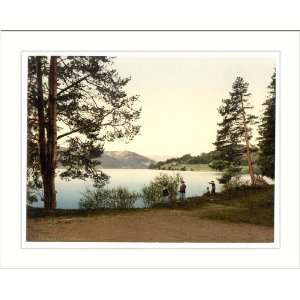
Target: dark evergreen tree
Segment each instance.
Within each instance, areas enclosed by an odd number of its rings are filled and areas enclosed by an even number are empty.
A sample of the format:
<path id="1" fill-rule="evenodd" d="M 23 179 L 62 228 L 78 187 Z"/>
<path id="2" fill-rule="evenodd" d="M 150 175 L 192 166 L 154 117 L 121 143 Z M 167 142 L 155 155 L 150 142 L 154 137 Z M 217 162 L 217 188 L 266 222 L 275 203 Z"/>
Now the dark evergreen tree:
<path id="1" fill-rule="evenodd" d="M 248 91 L 249 84 L 241 77 L 237 77 L 232 86 L 232 91 L 229 93 L 230 97 L 222 100 L 223 105 L 219 107 L 218 111 L 222 118 L 222 122 L 218 123 L 219 128 L 217 132 L 216 142 L 214 143 L 218 156 L 210 165 L 213 168 L 224 172 L 221 178 L 219 179 L 220 183 L 227 183 L 230 179 L 241 171 L 241 163 L 243 155 L 246 154 L 249 170 L 252 185 L 255 181 L 251 156 L 251 148 L 250 144 L 251 134 L 251 128 L 248 126 L 254 123 L 255 118 L 252 114 L 248 113 L 249 109 L 253 108 L 249 103 L 249 98 L 251 95 Z M 242 145 L 244 141 L 245 146 Z"/>
<path id="2" fill-rule="evenodd" d="M 263 104 L 265 108 L 262 116 L 259 128 L 259 133 L 260 135 L 258 144 L 259 148 L 258 164 L 261 170 L 261 174 L 269 177 L 274 179 L 275 175 L 275 133 L 276 95 L 276 72 L 275 70 L 271 78 L 271 82 L 268 88 L 269 92 L 266 100 Z"/>
<path id="3" fill-rule="evenodd" d="M 55 181 L 57 160 L 64 166 L 64 172 L 60 173 L 61 177 L 67 179 L 78 178 L 83 179 L 92 178 L 97 186 L 103 186 L 109 178 L 97 167 L 99 162 L 92 159 L 94 152 L 103 153 L 104 142 L 119 139 L 131 140 L 139 131 L 140 127 L 136 122 L 140 116 L 141 109 L 137 104 L 138 96 L 128 97 L 124 89 L 131 78 L 121 78 L 113 67 L 113 59 L 105 56 L 89 57 L 83 56 L 53 57 L 30 56 L 28 62 L 28 189 L 35 187 L 42 187 L 45 207 L 50 208 L 56 208 L 56 200 Z"/>

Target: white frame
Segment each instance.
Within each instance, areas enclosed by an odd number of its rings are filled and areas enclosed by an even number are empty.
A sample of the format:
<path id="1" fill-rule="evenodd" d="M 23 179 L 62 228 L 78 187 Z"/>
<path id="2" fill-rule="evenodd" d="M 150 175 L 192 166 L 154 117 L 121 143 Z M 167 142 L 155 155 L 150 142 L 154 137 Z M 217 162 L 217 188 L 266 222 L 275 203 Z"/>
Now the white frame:
<path id="1" fill-rule="evenodd" d="M 223 33 L 217 32 L 211 33 L 204 32 L 182 33 L 157 33 L 151 32 L 148 34 L 139 32 L 135 33 L 130 32 L 126 33 L 115 33 L 102 32 L 84 33 L 76 33 L 77 36 L 85 36 L 85 47 L 93 52 L 99 53 L 97 43 L 89 42 L 88 38 L 92 36 L 102 37 L 110 46 L 102 50 L 108 53 L 112 48 L 116 51 L 123 51 L 124 47 L 122 44 L 123 35 L 132 42 L 133 42 L 136 35 L 140 36 L 146 34 L 147 36 L 142 39 L 143 47 L 151 51 L 157 50 L 162 51 L 183 51 L 181 45 L 174 40 L 174 34 L 184 39 L 187 44 L 186 49 L 192 52 L 195 51 L 222 51 L 224 52 L 229 51 L 229 44 L 232 43 L 232 46 L 235 51 L 251 51 L 268 52 L 279 51 L 283 54 L 284 60 L 283 64 L 285 72 L 287 66 L 290 73 L 294 73 L 292 63 L 288 63 L 287 53 L 294 55 L 292 59 L 295 59 L 295 49 L 291 49 L 296 45 L 295 41 L 297 40 L 297 46 L 299 49 L 298 40 L 298 34 L 288 33 L 235 33 L 237 32 Z M 110 245 L 101 244 L 102 253 L 105 253 L 110 256 L 107 251 L 113 250 L 126 251 L 120 248 L 129 248 L 125 250 L 134 253 L 138 253 L 135 251 L 159 251 L 161 252 L 168 249 L 177 251 L 175 256 L 177 256 L 184 252 L 193 250 L 193 256 L 197 256 L 202 255 L 209 258 L 209 262 L 206 262 L 201 259 L 202 263 L 196 265 L 198 266 L 207 267 L 226 267 L 230 261 L 232 262 L 234 267 L 261 266 L 265 265 L 269 267 L 279 265 L 292 266 L 296 266 L 299 261 L 298 254 L 296 258 L 294 250 L 299 250 L 299 228 L 294 229 L 297 233 L 297 237 L 294 242 L 293 249 L 289 247 L 284 251 L 279 241 L 278 237 L 284 235 L 285 239 L 287 238 L 285 231 L 280 233 L 278 232 L 274 233 L 275 239 L 274 244 L 265 246 L 261 244 L 257 245 L 253 244 L 243 243 L 242 245 L 222 243 L 205 245 L 201 243 L 201 247 L 193 245 L 184 244 L 184 249 L 179 245 L 166 245 L 161 246 L 154 242 L 149 249 L 149 243 L 142 243 L 137 247 L 135 242 L 135 246 L 122 244 L 119 248 L 116 244 L 118 243 L 106 243 Z M 48 246 L 55 249 L 61 254 L 58 260 L 58 265 L 61 266 L 71 267 L 76 266 L 95 267 L 90 261 L 87 265 L 86 263 L 77 261 L 63 260 L 64 255 L 61 251 L 65 251 L 72 256 L 75 250 L 82 251 L 79 249 L 68 249 L 71 248 L 78 248 L 78 246 L 85 249 L 80 255 L 85 257 L 84 251 L 90 249 L 86 253 L 93 251 L 94 255 L 96 250 L 95 247 L 99 249 L 99 243 L 89 243 L 89 245 L 84 245 L 85 243 L 62 243 L 49 243 L 26 242 L 23 238 L 21 243 L 21 231 L 24 238 L 24 228 L 14 234 L 12 240 L 8 239 L 3 228 L 9 225 L 6 217 L 5 219 L 2 228 L 1 236 L 3 241 L 9 241 L 12 243 L 3 244 L 3 263 L 6 265 L 21 265 L 46 266 L 48 265 L 53 266 L 53 260 L 47 261 L 41 258 L 41 253 L 47 254 L 48 259 L 53 249 L 47 249 Z M 4 50 L 4 55 L 16 58 L 16 54 L 25 51 L 33 51 L 30 53 L 40 53 L 40 45 L 43 40 L 43 47 L 48 50 L 47 53 L 53 53 L 58 47 L 59 42 L 59 49 L 65 49 L 62 51 L 68 51 L 71 49 L 77 53 L 84 52 L 80 49 L 80 45 L 70 38 L 67 42 L 66 38 L 73 37 L 75 33 L 36 33 L 8 33 L 7 32 L 3 34 L 4 46 L 7 45 L 13 50 L 11 54 L 8 54 L 8 48 Z M 131 266 L 143 266 L 148 265 L 169 266 L 173 267 L 177 265 L 191 267 L 191 262 L 183 259 L 179 264 L 174 260 L 172 264 L 168 258 L 166 261 L 160 259 L 165 255 L 159 255 L 161 256 L 158 262 L 152 261 L 150 262 L 146 261 L 135 263 L 131 260 Z M 265 258 L 264 260 L 258 259 L 256 263 L 253 254 L 254 256 L 257 250 L 260 253 L 266 253 L 271 250 L 270 255 L 274 255 L 275 260 Z M 241 250 L 244 253 L 248 253 L 252 251 L 249 255 L 252 259 L 252 261 L 233 261 L 237 258 L 236 253 Z M 230 260 L 221 261 L 218 259 L 212 260 L 212 258 L 207 250 L 211 249 L 214 254 L 216 250 L 221 256 L 225 256 Z M 278 169 L 276 171 L 275 193 L 276 197 L 281 193 L 281 199 L 282 197 L 282 190 L 279 190 L 278 179 L 283 177 L 278 175 Z M 279 204 L 276 200 L 275 211 L 275 228 L 281 229 L 283 227 L 276 225 L 279 220 Z M 205 47 L 199 47 L 199 43 L 195 42 L 194 37 L 202 38 L 205 42 Z M 35 261 L 31 260 L 25 262 L 24 257 L 32 256 L 34 252 L 39 258 Z M 146 51 L 135 45 L 127 47 L 129 51 Z M 117 262 L 121 267 L 128 264 L 118 260 L 114 262 L 110 260 L 110 266 L 115 266 Z M 153 42 L 153 38 L 159 39 L 155 42 L 160 44 L 160 48 L 153 49 L 154 45 L 148 42 Z M 279 138 L 280 130 L 277 129 L 276 133 L 277 143 L 277 150 L 279 147 Z M 105 267 L 108 263 L 102 261 L 102 264 L 98 262 L 96 266 L 99 267 Z M 111 39 L 116 35 L 120 37 L 118 48 L 116 45 L 116 39 Z M 15 260 L 12 259 L 17 253 L 18 253 L 24 258 Z M 211 39 L 210 35 L 215 36 L 217 35 L 219 39 L 217 43 Z M 3 207 L 11 207 L 7 201 L 5 201 L 0 205 Z M 247 39 L 247 42 L 243 40 L 245 34 L 253 43 L 253 46 Z M 298 208 L 297 212 L 299 217 L 299 204 L 294 202 L 292 204 Z M 235 41 L 237 37 L 245 43 L 236 43 Z M 166 35 L 171 39 L 165 40 L 160 35 Z M 19 40 L 12 39 L 12 35 L 18 35 Z M 295 217 L 291 217 L 289 221 L 295 224 Z M 24 152 L 22 152 L 23 160 L 22 170 L 24 171 Z M 279 156 L 276 155 L 277 168 L 279 164 Z M 22 116 L 24 122 L 24 111 L 26 111 L 23 106 Z M 299 95 L 299 90 L 293 90 L 294 96 L 297 92 Z M 277 120 L 279 120 L 279 108 L 277 111 Z M 7 95 L 7 89 L 4 89 L 4 95 Z M 58 40 L 55 41 L 55 36 L 60 36 Z M 8 249 L 14 250 L 9 255 Z M 24 208 L 22 214 L 22 218 L 24 221 Z M 14 239 L 18 236 L 19 243 Z M 286 251 L 288 251 L 290 256 L 287 257 Z M 11 209 L 12 217 L 15 213 Z M 285 219 L 285 228 L 288 221 Z M 296 74 L 299 78 L 299 73 L 297 70 Z M 13 105 L 19 105 L 15 101 Z M 284 245 L 286 248 L 286 241 L 284 241 Z M 7 39 L 9 44 L 5 44 Z M 262 249 L 257 249 L 259 245 Z M 275 256 L 273 251 L 277 251 Z M 278 259 L 278 254 L 282 259 Z M 24 190 L 24 181 L 23 183 L 23 192 Z M 281 252 L 286 254 L 280 255 Z M 54 41 L 51 45 L 50 41 Z M 16 101 L 16 97 L 12 99 Z M 293 101 L 293 105 L 297 105 Z M 144 249 L 146 245 L 148 249 Z M 4 65 L 4 70 L 7 70 Z M 24 107 L 24 102 L 21 103 Z M 34 243 L 34 249 L 32 247 Z M 38 36 L 38 41 L 36 40 Z M 230 254 L 225 254 L 230 252 Z"/>

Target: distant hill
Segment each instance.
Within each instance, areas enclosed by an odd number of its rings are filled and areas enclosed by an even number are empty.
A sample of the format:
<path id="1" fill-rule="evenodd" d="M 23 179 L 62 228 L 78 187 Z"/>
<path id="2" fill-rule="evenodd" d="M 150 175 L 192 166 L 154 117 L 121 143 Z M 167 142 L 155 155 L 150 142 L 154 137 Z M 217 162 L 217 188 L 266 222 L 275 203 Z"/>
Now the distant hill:
<path id="1" fill-rule="evenodd" d="M 217 154 L 215 150 L 207 153 L 200 153 L 202 154 L 197 156 L 193 156 L 190 154 L 186 154 L 180 157 L 176 158 L 170 158 L 166 160 L 157 162 L 155 164 L 151 164 L 148 168 L 155 169 L 177 170 L 183 170 L 192 168 L 194 169 L 198 164 L 202 170 L 203 166 L 203 165 L 207 165 L 213 160 L 214 160 Z"/>
<path id="2" fill-rule="evenodd" d="M 155 163 L 153 160 L 139 154 L 133 152 L 127 151 L 106 151 L 98 158 L 93 158 L 100 161 L 103 168 L 110 168 L 131 169 L 146 169 L 150 166 L 148 165 Z"/>
<path id="3" fill-rule="evenodd" d="M 176 158 L 171 158 L 161 161 L 156 162 L 148 167 L 151 169 L 172 170 L 196 170 L 194 171 L 201 170 L 213 170 L 208 166 L 212 161 L 218 159 L 218 151 L 211 151 L 206 153 L 201 153 L 200 155 L 194 156 L 190 154 L 186 154 L 180 157 Z M 254 146 L 252 149 L 252 160 L 254 163 L 254 167 L 257 167 L 255 163 L 258 157 L 257 148 Z M 246 152 L 241 161 L 241 166 L 247 166 Z M 240 146 L 243 147 L 243 145 Z"/>

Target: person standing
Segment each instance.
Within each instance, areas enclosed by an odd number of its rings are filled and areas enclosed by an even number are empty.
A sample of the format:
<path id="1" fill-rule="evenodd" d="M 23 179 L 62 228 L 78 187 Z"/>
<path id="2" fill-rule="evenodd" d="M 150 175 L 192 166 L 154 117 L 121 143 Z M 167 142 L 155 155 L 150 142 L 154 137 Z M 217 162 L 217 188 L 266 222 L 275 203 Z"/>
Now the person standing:
<path id="1" fill-rule="evenodd" d="M 183 200 L 185 199 L 186 187 L 186 185 L 184 181 L 182 179 L 179 191 L 180 195 L 180 199 Z"/>
<path id="2" fill-rule="evenodd" d="M 206 195 L 210 195 L 210 190 L 208 186 L 207 185 L 206 191 Z"/>
<path id="3" fill-rule="evenodd" d="M 162 196 L 163 203 L 168 203 L 169 201 L 169 191 L 167 185 L 166 185 L 163 187 Z"/>
<path id="4" fill-rule="evenodd" d="M 211 184 L 211 195 L 215 195 L 215 183 L 216 182 L 212 181 L 208 183 Z"/>

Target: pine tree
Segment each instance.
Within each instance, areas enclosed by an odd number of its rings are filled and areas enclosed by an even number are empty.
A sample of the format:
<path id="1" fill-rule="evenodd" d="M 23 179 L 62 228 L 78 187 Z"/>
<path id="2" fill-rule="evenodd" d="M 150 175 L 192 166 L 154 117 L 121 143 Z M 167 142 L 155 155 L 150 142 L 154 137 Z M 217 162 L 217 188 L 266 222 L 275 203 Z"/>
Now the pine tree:
<path id="1" fill-rule="evenodd" d="M 276 95 L 276 72 L 275 70 L 272 76 L 270 85 L 268 86 L 269 92 L 266 100 L 263 104 L 265 108 L 262 116 L 259 128 L 259 133 L 260 135 L 258 144 L 259 148 L 258 164 L 261 170 L 261 174 L 270 178 L 274 179 L 275 175 L 275 131 Z"/>
<path id="2" fill-rule="evenodd" d="M 91 158 L 95 152 L 102 153 L 105 142 L 120 139 L 131 140 L 139 131 L 140 127 L 136 122 L 140 116 L 141 109 L 137 106 L 138 96 L 128 97 L 124 89 L 131 78 L 121 78 L 113 67 L 113 59 L 104 56 L 92 57 L 77 56 L 61 57 L 53 56 L 49 58 L 38 56 L 31 56 L 28 60 L 28 182 L 28 188 L 37 187 L 43 188 L 44 206 L 52 209 L 56 207 L 55 177 L 58 159 L 65 169 L 60 175 L 63 179 L 70 179 L 77 178 L 81 179 L 92 178 L 96 186 L 103 186 L 109 178 L 97 168 L 99 162 Z"/>
<path id="3" fill-rule="evenodd" d="M 249 103 L 249 98 L 251 95 L 248 91 L 249 84 L 241 77 L 237 77 L 232 86 L 232 91 L 229 93 L 230 97 L 222 100 L 223 104 L 219 107 L 218 111 L 223 119 L 222 122 L 218 123 L 219 128 L 217 132 L 216 142 L 214 144 L 219 157 L 210 164 L 211 167 L 224 172 L 221 178 L 219 179 L 220 183 L 227 183 L 230 179 L 241 171 L 241 162 L 242 158 L 245 153 L 247 158 L 249 173 L 251 179 L 251 183 L 254 184 L 255 180 L 253 169 L 253 165 L 251 157 L 251 150 L 250 139 L 252 138 L 250 125 L 254 123 L 255 117 L 248 112 L 248 110 L 253 108 Z M 245 146 L 241 145 L 244 141 Z"/>

